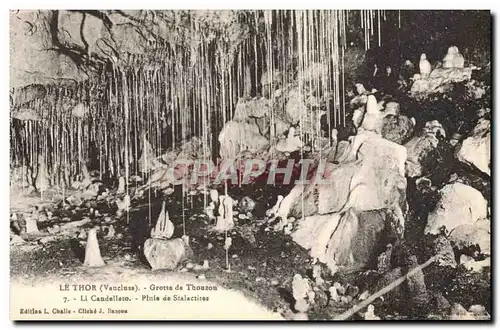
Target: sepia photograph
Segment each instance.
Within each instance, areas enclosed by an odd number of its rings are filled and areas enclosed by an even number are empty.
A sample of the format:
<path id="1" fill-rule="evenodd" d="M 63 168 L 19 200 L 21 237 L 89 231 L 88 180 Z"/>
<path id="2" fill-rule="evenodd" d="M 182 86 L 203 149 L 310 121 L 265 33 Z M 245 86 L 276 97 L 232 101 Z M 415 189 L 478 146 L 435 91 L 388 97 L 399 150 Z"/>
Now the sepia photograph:
<path id="1" fill-rule="evenodd" d="M 9 76 L 10 320 L 200 320 L 353 321 L 491 321 L 493 316 L 491 273 L 492 169 L 491 165 L 492 77 L 492 13 L 488 10 L 284 9 L 112 10 L 34 9 L 9 10 Z"/>

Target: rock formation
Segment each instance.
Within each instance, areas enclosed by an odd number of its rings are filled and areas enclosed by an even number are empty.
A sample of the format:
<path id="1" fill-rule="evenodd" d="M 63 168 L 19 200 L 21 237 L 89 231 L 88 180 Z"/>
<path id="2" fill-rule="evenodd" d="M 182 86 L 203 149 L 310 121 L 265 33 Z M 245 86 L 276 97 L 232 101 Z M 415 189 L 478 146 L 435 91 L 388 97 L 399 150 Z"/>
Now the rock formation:
<path id="1" fill-rule="evenodd" d="M 420 73 L 421 77 L 426 78 L 428 77 L 431 71 L 431 66 L 427 58 L 426 54 L 421 54 L 420 59 L 419 65 Z"/>
<path id="2" fill-rule="evenodd" d="M 223 196 L 219 196 L 219 214 L 217 218 L 217 222 L 214 228 L 215 231 L 222 232 L 232 229 L 234 227 L 233 208 L 233 200 L 230 196 L 226 195 L 221 195 Z"/>
<path id="3" fill-rule="evenodd" d="M 162 208 L 159 215 L 155 226 L 151 232 L 151 238 L 168 239 L 172 237 L 175 228 L 173 223 L 170 221 L 168 212 L 166 209 L 166 203 L 164 200 L 162 203 Z"/>
<path id="4" fill-rule="evenodd" d="M 146 258 L 153 270 L 163 269 L 172 270 L 176 268 L 182 262 L 186 260 L 189 254 L 188 249 L 183 239 L 179 238 L 168 240 L 156 238 L 149 238 L 144 244 L 143 252 Z"/>
<path id="5" fill-rule="evenodd" d="M 410 177 L 418 177 L 425 174 L 429 169 L 424 168 L 423 162 L 428 155 L 434 150 L 436 149 L 439 143 L 438 134 L 439 133 L 445 137 L 445 132 L 441 125 L 436 121 L 426 122 L 424 130 L 420 134 L 415 136 L 404 145 L 407 151 L 408 157 L 406 163 L 406 174 Z"/>
<path id="6" fill-rule="evenodd" d="M 489 120 L 484 119 L 480 119 L 478 123 L 470 134 L 462 143 L 457 153 L 457 158 L 463 162 L 474 166 L 481 171 L 491 176 L 490 160 L 491 146 L 491 125 Z"/>
<path id="7" fill-rule="evenodd" d="M 101 256 L 99 245 L 97 237 L 97 228 L 91 228 L 88 233 L 88 237 L 85 252 L 85 256 L 84 265 L 90 267 L 100 267 L 105 265 L 105 264 Z"/>
<path id="8" fill-rule="evenodd" d="M 354 154 L 356 159 L 342 159 L 338 165 L 327 163 L 325 169 L 329 181 L 316 184 L 310 184 L 305 187 L 298 185 L 281 201 L 276 214 L 284 220 L 290 215 L 298 218 L 298 224 L 291 237 L 303 247 L 311 250 L 311 255 L 333 268 L 339 265 L 363 264 L 370 258 L 366 256 L 353 256 L 357 253 L 350 247 L 354 244 L 362 244 L 356 238 L 360 224 L 359 218 L 364 211 L 379 210 L 384 214 L 388 209 L 394 217 L 389 221 L 381 220 L 378 227 L 384 228 L 386 224 L 391 222 L 401 236 L 404 227 L 406 204 L 405 194 L 406 184 L 404 165 L 406 158 L 406 149 L 402 146 L 382 138 L 374 133 L 365 131 L 355 137 L 351 148 L 360 148 Z M 372 232 L 377 237 L 379 232 Z M 366 250 L 365 246 L 358 250 Z M 376 226 L 367 231 L 373 231 Z"/>
<path id="9" fill-rule="evenodd" d="M 461 183 L 457 182 L 445 186 L 440 191 L 440 199 L 434 211 L 429 214 L 425 233 L 438 234 L 443 226 L 449 232 L 461 225 L 474 225 L 478 220 L 487 217 L 487 202 L 478 190 Z"/>

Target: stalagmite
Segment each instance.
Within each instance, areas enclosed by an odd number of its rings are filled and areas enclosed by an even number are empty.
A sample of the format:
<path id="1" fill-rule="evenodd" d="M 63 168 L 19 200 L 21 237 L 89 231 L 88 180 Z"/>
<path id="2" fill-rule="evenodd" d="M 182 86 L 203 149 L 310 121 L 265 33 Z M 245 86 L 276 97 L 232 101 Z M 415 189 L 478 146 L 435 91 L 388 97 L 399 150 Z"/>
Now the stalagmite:
<path id="1" fill-rule="evenodd" d="M 311 289 L 307 278 L 302 278 L 301 274 L 295 274 L 293 278 L 292 284 L 292 288 L 293 298 L 295 299 L 294 308 L 296 310 L 303 313 L 307 312 L 310 306 L 310 302 L 306 299 L 308 298 L 308 294 Z"/>
<path id="2" fill-rule="evenodd" d="M 33 216 L 30 216 L 26 218 L 26 234 L 30 234 L 37 233 L 39 232 L 37 224 L 37 218 Z"/>
<path id="3" fill-rule="evenodd" d="M 461 54 L 456 46 L 453 46 L 454 51 L 453 66 L 455 68 L 464 68 L 465 62 L 465 60 L 462 54 Z"/>
<path id="4" fill-rule="evenodd" d="M 363 84 L 359 83 L 357 83 L 355 84 L 356 92 L 359 94 L 357 95 L 362 95 L 366 93 L 366 90 Z"/>
<path id="5" fill-rule="evenodd" d="M 190 246 L 190 237 L 187 235 L 182 235 L 181 238 L 185 245 L 186 246 Z"/>
<path id="6" fill-rule="evenodd" d="M 166 203 L 167 202 L 163 201 L 161 211 L 156 223 L 155 227 L 151 230 L 151 237 L 153 238 L 168 239 L 172 237 L 175 228 L 172 222 L 170 221 L 168 212 L 166 209 Z"/>
<path id="7" fill-rule="evenodd" d="M 454 51 L 455 51 L 453 46 L 450 46 L 448 49 L 446 56 L 443 59 L 442 64 L 443 62 L 442 67 L 446 69 L 448 68 L 452 68 L 453 66 L 454 55 Z"/>
<path id="8" fill-rule="evenodd" d="M 232 229 L 234 227 L 233 208 L 233 200 L 230 196 L 226 195 L 221 195 L 223 196 L 219 196 L 219 215 L 217 218 L 217 222 L 214 228 L 215 231 L 222 232 Z"/>
<path id="9" fill-rule="evenodd" d="M 425 53 L 422 53 L 420 57 L 419 67 L 420 71 L 420 74 L 422 78 L 427 78 L 429 75 L 431 71 L 431 65 L 427 59 L 427 57 Z"/>
<path id="10" fill-rule="evenodd" d="M 463 55 L 461 55 L 458 49 L 458 47 L 454 46 L 450 46 L 446 55 L 443 59 L 443 68 L 447 69 L 448 68 L 464 68 L 464 59 Z"/>
<path id="11" fill-rule="evenodd" d="M 364 319 L 367 320 L 380 320 L 380 317 L 376 316 L 374 312 L 374 306 L 370 304 L 367 308 L 367 310 L 365 314 L 364 315 Z"/>
<path id="12" fill-rule="evenodd" d="M 384 114 L 380 111 L 375 96 L 369 94 L 366 106 L 366 110 L 361 126 L 362 130 L 370 131 L 380 135 L 381 134 Z"/>
<path id="13" fill-rule="evenodd" d="M 97 228 L 93 228 L 89 230 L 85 253 L 84 265 L 90 267 L 100 267 L 106 265 L 101 256 L 99 245 L 97 238 Z"/>
<path id="14" fill-rule="evenodd" d="M 129 195 L 125 195 L 121 201 L 119 198 L 116 200 L 116 204 L 118 209 L 117 211 L 117 215 L 120 216 L 124 213 L 122 212 L 128 212 L 130 207 L 130 197 Z"/>
<path id="15" fill-rule="evenodd" d="M 119 177 L 119 184 L 117 192 L 117 194 L 121 194 L 125 193 L 125 178 L 123 177 Z"/>

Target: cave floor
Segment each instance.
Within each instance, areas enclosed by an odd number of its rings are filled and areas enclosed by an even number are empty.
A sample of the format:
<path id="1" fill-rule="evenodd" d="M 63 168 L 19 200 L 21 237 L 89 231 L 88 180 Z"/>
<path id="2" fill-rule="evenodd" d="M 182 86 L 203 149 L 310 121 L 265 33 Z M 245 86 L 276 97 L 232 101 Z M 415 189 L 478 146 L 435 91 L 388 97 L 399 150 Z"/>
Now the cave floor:
<path id="1" fill-rule="evenodd" d="M 152 271 L 137 248 L 148 236 L 150 229 L 149 218 L 155 220 L 161 209 L 162 199 L 151 194 L 141 201 L 132 201 L 132 208 L 127 216 L 116 217 L 110 203 L 86 205 L 73 209 L 68 220 L 67 211 L 54 211 L 54 219 L 38 224 L 40 233 L 25 238 L 25 243 L 10 246 L 11 280 L 16 279 L 30 281 L 49 278 L 65 280 L 101 278 L 121 280 L 151 274 L 158 278 L 183 274 L 194 278 L 202 273 L 207 280 L 223 288 L 235 290 L 268 309 L 290 319 L 293 314 L 292 280 L 294 275 L 310 276 L 312 261 L 308 253 L 294 242 L 288 235 L 270 230 L 263 218 L 256 217 L 237 224 L 234 230 L 227 232 L 233 239 L 229 254 L 230 272 L 226 268 L 226 252 L 224 248 L 225 234 L 212 232 L 213 225 L 203 214 L 203 198 L 199 196 L 183 199 L 175 194 L 167 197 L 170 218 L 176 227 L 173 237 L 181 237 L 185 232 L 189 237 L 193 255 L 187 262 L 200 265 L 208 259 L 210 269 L 206 270 L 188 270 L 182 266 L 176 271 Z M 490 285 L 489 272 L 472 276 L 466 272 L 451 271 L 445 274 L 438 268 L 429 267 L 426 276 L 427 285 L 442 292 L 450 289 L 446 298 L 463 303 L 479 303 L 490 309 Z M 361 287 L 363 281 L 358 274 L 337 274 L 333 277 L 325 274 L 326 283 L 320 287 L 315 287 L 316 299 L 308 313 L 309 320 L 328 320 L 353 306 L 359 300 L 335 302 L 328 300 L 328 289 L 335 281 L 344 284 L 355 283 Z M 87 268 L 83 266 L 84 248 L 80 243 L 86 240 L 78 235 L 95 226 L 100 226 L 98 233 L 101 254 L 107 265 L 102 268 Z M 401 299 L 379 299 L 373 303 L 382 319 L 422 319 L 417 315 L 411 317 L 401 314 Z M 50 202 L 42 202 L 36 194 L 32 194 L 24 200 L 18 195 L 10 197 L 17 202 L 11 203 L 12 209 L 19 211 Z M 90 218 L 91 222 L 79 227 L 51 234 L 47 230 L 57 224 L 62 225 L 66 222 L 80 220 L 85 217 Z M 110 224 L 117 231 L 111 238 L 105 236 Z M 91 207 L 102 211 L 99 216 L 93 216 L 90 212 Z M 250 232 L 254 235 L 252 239 L 246 238 Z M 359 319 L 360 315 L 356 314 L 354 318 Z"/>

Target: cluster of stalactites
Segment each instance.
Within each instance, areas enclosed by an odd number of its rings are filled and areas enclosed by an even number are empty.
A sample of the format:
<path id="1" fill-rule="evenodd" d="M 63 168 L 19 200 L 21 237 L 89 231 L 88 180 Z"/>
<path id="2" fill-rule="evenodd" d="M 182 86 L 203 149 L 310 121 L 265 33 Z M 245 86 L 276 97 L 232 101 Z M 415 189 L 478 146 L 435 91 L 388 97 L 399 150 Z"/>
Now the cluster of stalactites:
<path id="1" fill-rule="evenodd" d="M 218 133 L 224 124 L 232 118 L 238 98 L 259 94 L 260 77 L 263 72 L 285 72 L 294 66 L 295 75 L 281 75 L 281 85 L 309 81 L 315 66 L 328 69 L 313 77 L 317 81 L 311 85 L 316 95 L 332 95 L 335 116 L 334 125 L 345 125 L 345 112 L 341 105 L 343 94 L 343 62 L 344 50 L 347 45 L 346 27 L 354 12 L 339 10 L 299 10 L 294 11 L 249 11 L 242 15 L 221 15 L 216 12 L 197 13 L 198 17 L 187 28 L 193 41 L 192 47 L 164 46 L 159 43 L 145 55 L 130 55 L 121 59 L 125 66 L 118 64 L 101 75 L 97 81 L 88 81 L 75 88 L 55 88 L 48 92 L 43 101 L 34 101 L 28 105 L 41 115 L 38 119 L 21 120 L 11 126 L 14 164 L 26 165 L 35 171 L 40 162 L 44 162 L 55 183 L 69 185 L 85 164 L 96 163 L 95 169 L 113 176 L 140 174 L 137 170 L 145 135 L 152 147 L 152 157 L 159 157 L 166 148 L 177 148 L 180 142 L 197 135 L 206 150 L 213 150 L 216 146 L 211 136 Z M 359 12 L 367 46 L 371 35 L 378 28 L 380 44 L 380 20 L 385 18 L 385 11 L 365 10 Z M 207 33 L 204 29 L 214 14 L 218 17 L 217 24 L 227 31 L 221 39 Z M 271 100 L 275 89 L 272 82 L 268 87 Z M 307 109 L 302 117 L 310 117 L 313 109 Z M 246 28 L 230 28 L 237 23 Z"/>

